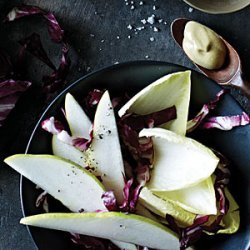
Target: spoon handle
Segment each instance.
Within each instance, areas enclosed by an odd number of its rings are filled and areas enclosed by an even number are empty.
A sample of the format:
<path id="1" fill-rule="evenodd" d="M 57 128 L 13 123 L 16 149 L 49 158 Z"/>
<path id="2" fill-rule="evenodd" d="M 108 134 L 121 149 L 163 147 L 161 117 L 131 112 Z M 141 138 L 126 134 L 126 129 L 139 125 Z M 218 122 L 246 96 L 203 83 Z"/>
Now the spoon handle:
<path id="1" fill-rule="evenodd" d="M 249 99 L 250 99 L 250 82 L 246 79 L 244 79 L 241 71 L 239 71 L 230 82 L 229 85 L 230 85 L 237 88 L 241 90 L 244 95 Z"/>

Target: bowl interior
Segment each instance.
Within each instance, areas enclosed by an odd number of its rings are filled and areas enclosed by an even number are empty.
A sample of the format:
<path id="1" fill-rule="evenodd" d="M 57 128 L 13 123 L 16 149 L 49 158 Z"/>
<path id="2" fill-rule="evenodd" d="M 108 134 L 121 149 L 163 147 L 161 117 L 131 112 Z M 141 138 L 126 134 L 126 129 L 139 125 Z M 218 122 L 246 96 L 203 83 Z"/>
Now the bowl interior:
<path id="1" fill-rule="evenodd" d="M 187 3 L 193 7 L 207 13 L 216 14 L 229 13 L 237 11 L 244 8 L 250 4 L 250 1 L 248 0 L 183 0 Z"/>
<path id="2" fill-rule="evenodd" d="M 132 94 L 143 88 L 155 80 L 169 73 L 187 70 L 186 68 L 168 63 L 156 62 L 132 62 L 113 66 L 86 76 L 77 81 L 64 91 L 51 103 L 38 122 L 30 139 L 27 149 L 27 153 L 38 154 L 51 154 L 51 135 L 42 130 L 40 125 L 41 121 L 51 116 L 57 116 L 63 104 L 66 93 L 69 92 L 81 103 L 88 91 L 96 87 L 109 89 L 111 96 L 122 94 L 126 91 Z M 237 128 L 228 132 L 212 130 L 197 133 L 193 136 L 206 145 L 214 148 L 226 155 L 233 163 L 232 176 L 230 185 L 230 189 L 235 197 L 240 206 L 242 222 L 239 233 L 232 235 L 220 235 L 213 237 L 205 237 L 198 245 L 198 249 L 224 249 L 222 250 L 247 249 L 249 242 L 249 237 L 250 229 L 248 223 L 249 204 L 248 197 L 250 174 L 249 168 L 250 156 L 249 152 L 250 144 L 250 126 Z M 29 227 L 30 232 L 34 241 L 38 248 L 42 250 L 53 249 L 61 250 L 76 249 L 70 240 L 68 234 L 61 232 L 39 228 Z M 191 111 L 196 112 L 200 109 L 202 105 L 214 97 L 221 87 L 201 74 L 192 70 Z M 43 213 L 43 209 L 35 207 L 35 201 L 38 195 L 41 191 L 36 189 L 35 185 L 25 178 L 21 178 L 21 195 L 23 212 L 24 216 L 35 214 Z M 226 95 L 216 111 L 222 115 L 237 114 L 241 113 L 242 109 L 239 105 L 230 95 Z M 50 201 L 50 210 L 55 212 L 65 210 L 59 202 L 52 199 Z"/>

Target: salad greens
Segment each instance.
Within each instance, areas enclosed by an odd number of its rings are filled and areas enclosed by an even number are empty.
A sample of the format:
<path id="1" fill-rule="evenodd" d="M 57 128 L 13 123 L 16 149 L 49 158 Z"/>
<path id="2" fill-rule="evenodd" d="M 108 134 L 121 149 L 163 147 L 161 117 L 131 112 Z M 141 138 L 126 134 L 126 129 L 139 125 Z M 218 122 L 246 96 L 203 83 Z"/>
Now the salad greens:
<path id="1" fill-rule="evenodd" d="M 71 131 L 67 131 L 67 126 L 53 117 L 49 118 L 42 122 L 42 128 L 52 134 L 52 149 L 55 156 L 45 156 L 19 155 L 10 157 L 5 160 L 9 165 L 34 182 L 69 208 L 73 213 L 42 214 L 28 217 L 21 220 L 23 224 L 43 227 L 67 231 L 71 233 L 73 242 L 80 245 L 86 244 L 102 245 L 102 241 L 94 237 L 109 239 L 117 246 L 127 249 L 137 249 L 133 244 L 160 249 L 179 249 L 186 249 L 205 233 L 210 235 L 220 233 L 230 234 L 238 230 L 240 221 L 238 205 L 227 188 L 230 175 L 226 158 L 218 152 L 210 149 L 193 139 L 185 137 L 185 133 L 203 127 L 210 114 L 225 93 L 224 91 L 217 94 L 216 99 L 206 104 L 194 119 L 188 121 L 188 116 L 190 93 L 190 71 L 168 74 L 148 86 L 129 100 L 118 112 L 121 117 L 114 117 L 117 111 L 114 107 L 122 106 L 120 102 L 123 98 L 110 99 L 108 91 L 94 90 L 88 95 L 84 111 L 72 95 L 68 93 L 65 100 L 65 119 Z M 75 166 L 78 172 L 74 177 L 77 184 L 70 187 L 71 178 L 66 178 L 67 172 Z M 234 125 L 246 125 L 249 117 L 243 114 L 245 118 Z M 94 117 L 93 126 L 86 114 L 92 112 Z M 91 243 L 81 234 L 93 236 Z M 61 185 L 66 190 L 70 189 L 66 196 L 61 191 Z M 37 176 L 36 169 L 42 172 Z M 87 199 L 90 207 L 85 204 Z M 62 175 L 62 181 L 57 179 Z M 52 186 L 54 179 L 58 180 Z M 57 163 L 51 165 L 52 160 Z"/>

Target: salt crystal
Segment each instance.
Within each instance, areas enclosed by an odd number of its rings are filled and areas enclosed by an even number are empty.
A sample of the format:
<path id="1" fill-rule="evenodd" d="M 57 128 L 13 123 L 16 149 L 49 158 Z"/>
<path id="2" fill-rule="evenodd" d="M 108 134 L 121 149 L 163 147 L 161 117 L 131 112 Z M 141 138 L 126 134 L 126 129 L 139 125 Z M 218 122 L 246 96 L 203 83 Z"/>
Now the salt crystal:
<path id="1" fill-rule="evenodd" d="M 143 26 L 139 27 L 137 27 L 136 30 L 140 31 L 146 28 Z"/>
<path id="2" fill-rule="evenodd" d="M 132 25 L 129 24 L 127 27 L 130 31 L 131 30 L 133 29 Z"/>
<path id="3" fill-rule="evenodd" d="M 130 37 L 132 36 L 128 35 L 128 39 L 132 38 Z"/>
<path id="4" fill-rule="evenodd" d="M 154 37 L 150 37 L 150 41 L 152 42 L 156 39 Z"/>
<path id="5" fill-rule="evenodd" d="M 120 39 L 120 36 L 117 36 L 117 39 Z"/>
<path id="6" fill-rule="evenodd" d="M 147 59 L 150 57 L 147 55 L 144 57 Z"/>
<path id="7" fill-rule="evenodd" d="M 101 44 L 102 43 L 106 40 L 102 39 L 104 40 L 101 40 Z"/>
<path id="8" fill-rule="evenodd" d="M 158 9 L 157 8 L 154 4 L 153 9 L 154 10 Z"/>
<path id="9" fill-rule="evenodd" d="M 193 12 L 193 8 L 190 7 L 189 10 L 190 14 L 191 13 Z"/>
<path id="10" fill-rule="evenodd" d="M 154 27 L 153 30 L 154 32 L 158 32 L 160 30 L 156 27 Z"/>
<path id="11" fill-rule="evenodd" d="M 135 8 L 135 6 L 133 4 L 131 7 L 131 10 L 134 10 Z"/>
<path id="12" fill-rule="evenodd" d="M 163 19 L 159 19 L 158 22 L 161 23 L 163 22 Z"/>
<path id="13" fill-rule="evenodd" d="M 145 2 L 141 1 L 140 0 L 139 5 L 143 5 L 144 3 Z"/>
<path id="14" fill-rule="evenodd" d="M 140 21 L 144 24 L 146 24 L 147 23 L 146 19 L 143 19 Z"/>
<path id="15" fill-rule="evenodd" d="M 147 22 L 151 24 L 151 25 L 155 23 L 155 15 L 153 15 L 147 18 Z"/>

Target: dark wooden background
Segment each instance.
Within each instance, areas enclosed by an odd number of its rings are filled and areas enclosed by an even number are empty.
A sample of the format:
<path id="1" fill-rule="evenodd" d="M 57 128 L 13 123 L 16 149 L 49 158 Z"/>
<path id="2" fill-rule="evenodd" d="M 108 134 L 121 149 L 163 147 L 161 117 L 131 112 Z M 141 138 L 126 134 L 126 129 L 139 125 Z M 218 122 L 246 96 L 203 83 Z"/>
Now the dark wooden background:
<path id="1" fill-rule="evenodd" d="M 176 45 L 170 35 L 170 24 L 175 18 L 182 17 L 193 19 L 209 26 L 224 37 L 238 50 L 244 66 L 244 72 L 250 77 L 250 7 L 236 13 L 221 15 L 211 15 L 192 9 L 181 0 L 144 0 L 144 5 L 140 6 L 138 0 L 134 0 L 135 9 L 131 11 L 131 4 L 127 5 L 125 0 L 108 0 L 104 1 L 94 0 L 30 0 L 22 1 L 0 0 L 0 18 L 2 19 L 13 6 L 23 3 L 35 5 L 54 12 L 61 25 L 66 31 L 71 47 L 71 55 L 72 64 L 70 73 L 68 77 L 68 84 L 87 73 L 116 63 L 134 60 L 155 60 L 172 62 L 195 69 L 193 65 Z M 32 89 L 25 94 L 18 104 L 16 109 L 12 113 L 5 127 L 0 128 L 0 250 L 19 250 L 36 249 L 25 227 L 18 224 L 22 215 L 19 194 L 19 175 L 2 163 L 4 157 L 11 154 L 24 151 L 29 137 L 39 116 L 46 106 L 41 96 L 41 78 L 44 73 L 49 72 L 49 69 L 30 56 L 27 62 L 28 73 L 33 83 Z M 35 31 L 41 35 L 45 46 L 48 50 L 53 62 L 57 63 L 60 56 L 60 48 L 52 43 L 48 37 L 47 31 L 44 21 L 38 17 L 31 17 L 16 22 L 5 24 L 0 23 L 0 46 L 14 57 L 19 46 L 17 41 Z M 158 28 L 160 32 L 154 32 L 150 25 L 143 25 L 140 20 L 145 19 L 153 14 L 159 19 L 163 19 L 162 23 L 152 25 Z M 250 101 L 240 95 L 237 90 L 231 90 L 233 95 L 250 114 Z M 128 24 L 134 27 L 146 26 L 144 30 L 136 32 L 127 28 Z M 155 5 L 157 10 L 152 10 Z M 153 37 L 154 41 L 149 40 Z"/>

